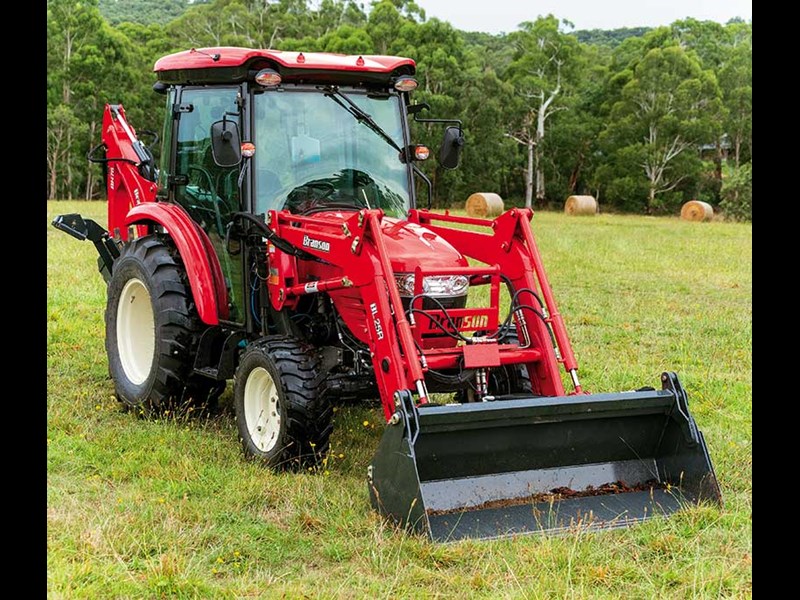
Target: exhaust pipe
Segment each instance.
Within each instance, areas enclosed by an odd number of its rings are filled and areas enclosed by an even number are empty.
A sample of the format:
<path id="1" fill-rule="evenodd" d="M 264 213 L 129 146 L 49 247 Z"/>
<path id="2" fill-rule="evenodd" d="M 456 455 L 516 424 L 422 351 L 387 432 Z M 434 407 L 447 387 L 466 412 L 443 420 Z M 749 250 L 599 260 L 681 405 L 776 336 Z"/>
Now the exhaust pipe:
<path id="1" fill-rule="evenodd" d="M 675 373 L 662 374 L 662 390 L 650 389 L 624 393 L 505 399 L 479 403 L 417 407 L 409 390 L 396 394 L 397 411 L 387 427 L 367 472 L 372 506 L 393 521 L 438 541 L 452 541 L 465 538 L 493 538 L 541 532 L 558 532 L 577 527 L 608 528 L 625 526 L 654 517 L 669 515 L 687 504 L 709 502 L 721 505 L 721 495 L 702 433 L 689 413 L 687 396 Z"/>

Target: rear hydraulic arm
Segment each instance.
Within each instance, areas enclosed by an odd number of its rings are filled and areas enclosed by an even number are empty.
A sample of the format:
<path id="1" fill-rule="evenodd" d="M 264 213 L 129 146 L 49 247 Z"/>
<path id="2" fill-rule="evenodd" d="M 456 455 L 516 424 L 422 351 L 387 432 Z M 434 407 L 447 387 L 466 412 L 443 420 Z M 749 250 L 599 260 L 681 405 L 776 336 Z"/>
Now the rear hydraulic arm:
<path id="1" fill-rule="evenodd" d="M 113 237 L 127 241 L 128 233 L 125 221 L 131 208 L 145 202 L 154 202 L 157 193 L 156 172 L 152 155 L 149 150 L 137 136 L 135 130 L 128 124 L 122 104 L 107 104 L 103 115 L 102 146 L 105 150 L 105 157 L 90 157 L 90 161 L 104 163 L 105 168 L 108 205 L 108 230 Z M 146 227 L 140 225 L 138 235 L 146 235 Z"/>

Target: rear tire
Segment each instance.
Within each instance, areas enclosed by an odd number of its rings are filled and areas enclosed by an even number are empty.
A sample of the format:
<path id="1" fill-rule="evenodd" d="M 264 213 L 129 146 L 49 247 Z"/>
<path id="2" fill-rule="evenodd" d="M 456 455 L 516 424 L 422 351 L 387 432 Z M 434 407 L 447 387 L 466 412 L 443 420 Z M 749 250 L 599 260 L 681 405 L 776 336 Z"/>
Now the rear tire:
<path id="1" fill-rule="evenodd" d="M 245 455 L 275 470 L 295 469 L 319 464 L 327 453 L 332 425 L 332 408 L 328 400 L 324 384 L 325 376 L 320 370 L 318 359 L 309 346 L 290 336 L 268 336 L 248 345 L 239 363 L 234 379 L 234 404 L 238 431 Z"/>
<path id="2" fill-rule="evenodd" d="M 118 398 L 125 407 L 149 411 L 158 410 L 179 402 L 197 404 L 205 402 L 211 386 L 199 381 L 188 386 L 198 341 L 205 327 L 197 315 L 183 265 L 178 252 L 167 236 L 155 234 L 135 239 L 123 246 L 120 257 L 115 261 L 109 285 L 105 317 L 106 329 L 106 348 L 110 371 Z"/>

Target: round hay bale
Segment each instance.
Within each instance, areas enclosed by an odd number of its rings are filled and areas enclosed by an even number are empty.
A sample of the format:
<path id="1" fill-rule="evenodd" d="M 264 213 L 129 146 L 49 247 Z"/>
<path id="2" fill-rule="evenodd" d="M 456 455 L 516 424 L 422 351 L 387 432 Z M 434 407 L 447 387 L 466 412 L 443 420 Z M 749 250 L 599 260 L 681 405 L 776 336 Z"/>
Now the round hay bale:
<path id="1" fill-rule="evenodd" d="M 683 205 L 681 209 L 681 219 L 694 222 L 710 221 L 713 217 L 714 213 L 711 205 L 705 202 L 695 200 L 691 200 Z"/>
<path id="2" fill-rule="evenodd" d="M 595 215 L 598 211 L 598 204 L 594 197 L 589 195 L 572 195 L 566 200 L 564 208 L 565 213 L 572 216 L 587 215 Z"/>
<path id="3" fill-rule="evenodd" d="M 501 197 L 495 193 L 490 193 L 482 192 L 480 193 L 474 193 L 468 197 L 465 207 L 468 215 L 471 217 L 492 217 L 500 215 L 504 210 L 504 203 Z"/>

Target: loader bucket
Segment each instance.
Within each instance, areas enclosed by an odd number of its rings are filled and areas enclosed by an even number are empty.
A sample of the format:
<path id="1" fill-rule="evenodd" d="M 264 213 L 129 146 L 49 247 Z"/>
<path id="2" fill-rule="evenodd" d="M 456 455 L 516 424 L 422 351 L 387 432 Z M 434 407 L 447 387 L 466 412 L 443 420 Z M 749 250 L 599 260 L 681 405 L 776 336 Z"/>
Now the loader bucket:
<path id="1" fill-rule="evenodd" d="M 662 374 L 662 389 L 607 394 L 501 399 L 489 402 L 416 407 L 409 392 L 397 394 L 398 412 L 387 427 L 367 472 L 372 506 L 396 522 L 430 537 L 433 541 L 452 541 L 464 538 L 491 538 L 539 532 L 558 532 L 577 527 L 606 528 L 625 526 L 648 518 L 667 515 L 688 504 L 705 501 L 721 505 L 721 495 L 703 437 L 689 413 L 686 394 L 674 373 Z"/>

